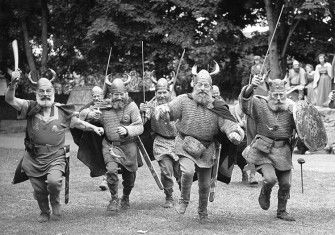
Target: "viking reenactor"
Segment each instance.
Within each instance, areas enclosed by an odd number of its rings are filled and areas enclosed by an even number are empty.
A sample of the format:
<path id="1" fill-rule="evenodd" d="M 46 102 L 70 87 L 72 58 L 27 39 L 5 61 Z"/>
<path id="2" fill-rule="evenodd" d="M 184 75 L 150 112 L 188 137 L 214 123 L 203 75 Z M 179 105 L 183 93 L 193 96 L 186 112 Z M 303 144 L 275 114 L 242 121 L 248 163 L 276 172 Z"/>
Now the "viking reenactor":
<path id="1" fill-rule="evenodd" d="M 219 72 L 219 67 L 216 62 L 216 68 L 214 72 L 210 73 L 205 70 L 201 70 L 198 74 L 196 65 L 192 68 L 192 72 L 195 76 L 193 83 L 194 88 L 192 93 L 180 95 L 167 104 L 161 105 L 156 108 L 155 112 L 158 118 L 174 120 L 179 120 L 176 124 L 178 132 L 175 142 L 175 152 L 179 157 L 180 166 L 182 174 L 181 179 L 181 197 L 175 208 L 179 214 L 184 214 L 190 201 L 190 193 L 194 175 L 197 171 L 199 190 L 199 204 L 198 211 L 200 222 L 206 222 L 208 218 L 207 208 L 210 189 L 212 167 L 214 163 L 216 154 L 216 145 L 214 141 L 214 136 L 220 131 L 224 132 L 231 141 L 236 144 L 240 143 L 244 136 L 244 132 L 236 123 L 234 118 L 227 107 L 222 101 L 215 100 L 212 96 L 212 80 L 211 75 L 215 74 Z"/>
<path id="2" fill-rule="evenodd" d="M 102 135 L 104 131 L 102 127 L 97 127 L 91 124 L 81 120 L 75 115 L 73 105 L 72 107 L 54 102 L 55 94 L 54 88 L 51 82 L 55 79 L 56 72 L 52 71 L 53 77 L 50 81 L 46 78 L 40 78 L 38 82 L 34 82 L 29 75 L 29 80 L 36 85 L 36 101 L 21 99 L 15 97 L 15 89 L 20 73 L 16 71 L 12 73 L 12 81 L 5 96 L 6 102 L 17 110 L 19 119 L 27 119 L 26 136 L 24 141 L 26 150 L 22 160 L 22 169 L 29 178 L 34 190 L 34 197 L 37 201 L 41 212 L 38 218 L 38 222 L 47 222 L 50 218 L 49 199 L 52 209 L 53 215 L 57 218 L 61 216 L 60 194 L 62 183 L 62 177 L 65 173 L 66 161 L 64 151 L 65 133 L 68 128 L 76 128 L 93 131 L 99 135 Z"/>
<path id="3" fill-rule="evenodd" d="M 278 195 L 278 201 L 277 218 L 289 221 L 294 221 L 294 218 L 288 215 L 286 208 L 287 201 L 290 195 L 290 191 L 291 183 L 290 183 L 292 164 L 292 150 L 291 139 L 295 125 L 292 111 L 293 101 L 286 98 L 285 81 L 277 79 L 268 82 L 270 87 L 268 98 L 253 96 L 254 89 L 261 83 L 261 78 L 255 76 L 248 86 L 243 87 L 239 99 L 240 104 L 243 112 L 254 120 L 256 125 L 257 134 L 249 146 L 244 150 L 243 155 L 247 161 L 255 164 L 257 170 L 262 173 L 264 181 L 259 198 L 259 203 L 262 209 L 268 210 L 270 206 L 270 197 L 273 186 L 278 182 L 279 186 Z"/>
<path id="4" fill-rule="evenodd" d="M 220 100 L 224 100 L 222 97 L 218 86 L 214 85 L 212 87 L 213 94 L 213 98 L 216 99 Z"/>
<path id="5" fill-rule="evenodd" d="M 156 89 L 155 96 L 152 100 L 147 103 L 141 103 L 140 106 L 141 113 L 144 113 L 144 124 L 147 120 L 151 120 L 151 129 L 154 134 L 153 152 L 154 156 L 158 163 L 160 167 L 161 171 L 161 181 L 164 187 L 164 191 L 166 198 L 165 202 L 163 205 L 164 208 L 169 208 L 173 207 L 173 184 L 173 177 L 175 177 L 178 184 L 180 185 L 180 176 L 179 157 L 174 153 L 175 139 L 177 132 L 174 121 L 169 121 L 155 118 L 154 111 L 157 106 L 171 101 L 171 92 L 169 89 L 169 82 L 164 78 L 160 78 L 158 81 L 154 80 L 153 81 L 156 85 Z"/>
<path id="6" fill-rule="evenodd" d="M 293 60 L 292 67 L 293 68 L 289 69 L 288 73 L 285 78 L 286 82 L 286 86 L 288 87 L 287 96 L 291 99 L 295 101 L 302 100 L 304 97 L 304 88 L 306 84 L 306 73 L 305 69 L 301 67 L 299 62 L 297 60 Z"/>
<path id="7" fill-rule="evenodd" d="M 98 104 L 102 102 L 103 102 L 103 89 L 102 89 L 98 86 L 94 86 L 91 91 L 92 95 L 92 101 L 83 107 L 80 111 L 79 115 L 80 119 L 90 122 L 94 124 L 99 121 L 101 114 L 101 112 L 99 108 L 97 108 Z M 105 175 L 104 175 L 100 184 L 99 183 L 99 188 L 103 191 L 107 190 L 108 188 L 106 177 Z"/>
<path id="8" fill-rule="evenodd" d="M 143 133 L 143 125 L 139 110 L 136 104 L 128 97 L 124 81 L 120 78 L 116 78 L 111 82 L 107 80 L 107 90 L 111 99 L 111 106 L 101 109 L 101 116 L 99 121 L 103 126 L 105 131 L 105 135 L 102 141 L 102 152 L 106 169 L 107 182 L 111 195 L 111 199 L 109 204 L 107 207 L 107 212 L 117 212 L 120 208 L 125 209 L 129 209 L 129 196 L 134 186 L 138 164 L 137 158 L 138 152 L 138 148 L 136 142 L 136 137 Z M 123 195 L 120 203 L 118 193 L 118 185 L 119 181 L 118 174 L 119 168 L 121 171 L 123 182 Z"/>

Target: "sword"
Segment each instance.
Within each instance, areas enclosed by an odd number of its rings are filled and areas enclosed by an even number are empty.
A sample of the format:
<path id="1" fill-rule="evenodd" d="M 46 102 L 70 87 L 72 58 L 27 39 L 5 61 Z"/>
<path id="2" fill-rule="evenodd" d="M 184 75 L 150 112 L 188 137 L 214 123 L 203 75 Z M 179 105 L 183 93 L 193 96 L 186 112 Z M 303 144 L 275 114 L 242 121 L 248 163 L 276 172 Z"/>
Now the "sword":
<path id="1" fill-rule="evenodd" d="M 64 152 L 66 164 L 65 171 L 65 203 L 66 205 L 69 201 L 69 180 L 70 170 L 69 163 L 70 165 L 69 157 L 70 145 L 67 145 L 62 148 L 64 148 Z"/>
<path id="2" fill-rule="evenodd" d="M 149 169 L 154 179 L 160 190 L 163 190 L 164 188 L 158 176 L 157 172 L 156 172 L 148 154 L 144 146 L 142 141 L 138 135 L 137 137 L 139 150 L 140 154 L 143 158 Z"/>
<path id="3" fill-rule="evenodd" d="M 221 164 L 219 164 L 221 149 L 222 145 L 220 143 L 217 148 L 217 154 L 216 158 L 215 163 L 212 168 L 212 177 L 210 185 L 210 188 L 209 201 L 212 202 L 214 201 L 215 194 L 215 190 L 217 181 L 217 178 L 219 166 Z"/>

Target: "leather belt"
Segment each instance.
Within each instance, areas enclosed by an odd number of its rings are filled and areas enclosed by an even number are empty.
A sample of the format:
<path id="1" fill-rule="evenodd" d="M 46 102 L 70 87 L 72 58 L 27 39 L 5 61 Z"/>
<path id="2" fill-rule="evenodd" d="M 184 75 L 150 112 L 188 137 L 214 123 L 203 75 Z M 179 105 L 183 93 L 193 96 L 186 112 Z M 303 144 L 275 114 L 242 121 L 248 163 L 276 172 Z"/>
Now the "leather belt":
<path id="1" fill-rule="evenodd" d="M 110 144 L 114 146 L 120 146 L 125 145 L 130 143 L 134 143 L 136 141 L 132 138 L 133 139 L 128 139 L 124 141 L 110 141 L 109 139 L 105 138 L 106 141 Z"/>

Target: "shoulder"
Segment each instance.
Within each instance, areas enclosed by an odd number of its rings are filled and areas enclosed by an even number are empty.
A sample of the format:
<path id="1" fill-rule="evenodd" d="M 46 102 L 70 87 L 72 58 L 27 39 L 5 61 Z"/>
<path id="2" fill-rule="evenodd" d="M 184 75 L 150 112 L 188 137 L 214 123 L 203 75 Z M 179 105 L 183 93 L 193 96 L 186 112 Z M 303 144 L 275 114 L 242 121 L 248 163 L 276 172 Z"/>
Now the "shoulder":
<path id="1" fill-rule="evenodd" d="M 130 101 L 128 105 L 125 107 L 128 109 L 138 109 L 138 108 L 137 104 L 133 101 Z"/>

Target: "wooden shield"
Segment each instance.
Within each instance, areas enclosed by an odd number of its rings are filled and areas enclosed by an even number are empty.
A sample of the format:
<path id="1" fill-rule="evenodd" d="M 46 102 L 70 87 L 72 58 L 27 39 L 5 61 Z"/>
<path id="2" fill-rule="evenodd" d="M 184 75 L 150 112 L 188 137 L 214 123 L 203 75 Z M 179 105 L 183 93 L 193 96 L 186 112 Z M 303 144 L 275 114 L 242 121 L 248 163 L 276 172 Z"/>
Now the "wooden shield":
<path id="1" fill-rule="evenodd" d="M 311 104 L 303 100 L 297 102 L 293 109 L 293 114 L 296 126 L 297 132 L 299 136 L 303 141 L 306 146 L 312 151 L 323 150 L 327 143 L 327 136 L 323 121 L 321 115 L 315 107 Z"/>

